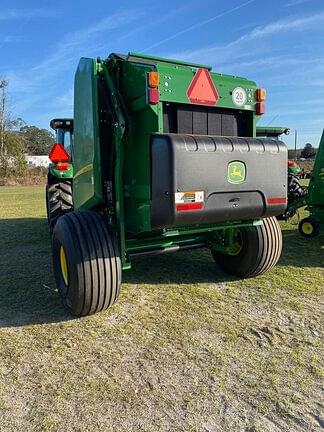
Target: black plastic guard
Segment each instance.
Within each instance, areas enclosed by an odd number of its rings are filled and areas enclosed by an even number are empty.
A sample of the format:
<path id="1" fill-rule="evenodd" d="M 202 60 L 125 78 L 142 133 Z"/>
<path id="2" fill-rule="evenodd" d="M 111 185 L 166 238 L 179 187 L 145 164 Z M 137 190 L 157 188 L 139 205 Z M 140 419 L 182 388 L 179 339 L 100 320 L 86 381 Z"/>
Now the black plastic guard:
<path id="1" fill-rule="evenodd" d="M 287 147 L 283 142 L 272 139 L 174 134 L 151 134 L 151 223 L 153 228 L 159 228 L 200 224 L 206 224 L 238 220 L 245 220 L 282 214 L 285 210 L 287 201 Z M 183 204 L 179 203 L 179 196 L 182 192 L 186 193 L 183 199 Z M 230 177 L 233 172 L 240 175 Z M 241 183 L 234 183 L 230 181 L 237 180 Z"/>

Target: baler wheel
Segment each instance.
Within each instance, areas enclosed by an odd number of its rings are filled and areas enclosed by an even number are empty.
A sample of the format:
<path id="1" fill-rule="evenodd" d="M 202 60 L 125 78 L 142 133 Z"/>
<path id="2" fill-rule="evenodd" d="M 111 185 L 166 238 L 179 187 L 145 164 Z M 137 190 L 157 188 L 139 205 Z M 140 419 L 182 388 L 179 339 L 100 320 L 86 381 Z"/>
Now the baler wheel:
<path id="1" fill-rule="evenodd" d="M 301 220 L 298 226 L 299 231 L 302 236 L 306 238 L 314 238 L 319 235 L 320 231 L 320 226 L 316 219 L 312 217 L 308 217 Z"/>
<path id="2" fill-rule="evenodd" d="M 263 225 L 239 228 L 241 235 L 241 245 L 238 253 L 234 254 L 225 254 L 212 249 L 212 255 L 216 262 L 226 273 L 245 278 L 249 278 L 261 275 L 270 269 L 276 264 L 280 257 L 282 249 L 282 233 L 278 222 L 275 217 L 263 218 Z"/>
<path id="3" fill-rule="evenodd" d="M 71 212 L 59 218 L 54 228 L 52 240 L 54 273 L 57 287 L 65 305 L 73 315 L 84 316 L 105 310 L 115 302 L 119 294 L 121 282 L 121 266 L 116 237 L 113 231 L 109 226 L 104 216 L 92 211 Z"/>
<path id="4" fill-rule="evenodd" d="M 73 211 L 72 183 L 71 179 L 58 179 L 50 176 L 54 178 L 49 178 L 48 183 L 46 187 L 46 204 L 47 216 L 49 228 L 51 234 L 58 219 L 58 218 L 69 212 Z"/>

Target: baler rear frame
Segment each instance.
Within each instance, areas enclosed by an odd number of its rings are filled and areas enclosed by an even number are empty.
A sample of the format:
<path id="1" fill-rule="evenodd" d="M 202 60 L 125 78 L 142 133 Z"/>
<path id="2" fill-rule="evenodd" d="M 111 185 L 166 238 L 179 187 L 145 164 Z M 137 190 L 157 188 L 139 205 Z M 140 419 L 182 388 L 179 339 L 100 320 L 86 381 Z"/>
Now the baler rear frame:
<path id="1" fill-rule="evenodd" d="M 215 262 L 228 273 L 241 277 L 253 277 L 262 274 L 274 266 L 280 257 L 282 242 L 280 227 L 274 217 L 279 209 L 283 212 L 286 201 L 285 174 L 281 168 L 286 164 L 286 146 L 282 143 L 255 139 L 257 115 L 264 99 L 258 99 L 255 83 L 239 77 L 209 73 L 210 67 L 131 53 L 127 56 L 112 54 L 107 60 L 81 59 L 75 79 L 74 139 L 78 149 L 74 154 L 73 202 L 74 210 L 58 219 L 52 237 L 54 270 L 57 286 L 65 304 L 75 315 L 84 316 L 106 309 L 117 300 L 121 282 L 121 271 L 131 268 L 131 258 L 205 247 L 210 249 Z M 200 71 L 216 90 L 210 107 L 205 101 L 209 99 L 190 98 L 189 89 Z M 164 168 L 165 178 L 173 179 L 170 187 L 164 189 L 164 183 L 153 179 L 153 173 L 159 173 L 159 151 L 157 145 L 162 141 L 162 151 L 168 148 L 172 154 L 171 162 L 165 161 L 167 167 L 176 167 L 180 177 Z M 194 201 L 185 202 L 196 203 L 196 194 L 206 195 L 196 213 L 190 203 L 186 213 L 177 200 L 179 195 L 194 194 Z M 158 100 L 150 98 L 149 74 L 155 70 L 163 77 Z M 198 144 L 194 168 L 204 166 L 198 182 L 188 161 L 194 153 L 187 146 L 186 135 Z M 266 161 L 279 161 L 273 173 L 279 180 L 272 186 L 263 176 Z M 244 107 L 237 104 L 234 95 L 236 90 L 246 91 Z M 162 218 L 159 222 L 151 208 L 158 202 L 163 206 Z M 186 129 L 183 111 L 184 106 L 192 117 L 192 125 Z M 202 111 L 207 121 L 194 126 L 194 119 Z M 173 130 L 168 116 L 176 114 L 178 123 Z M 217 163 L 224 168 L 224 172 L 213 170 Z M 214 146 L 214 150 L 207 150 L 208 142 Z M 242 177 L 242 181 L 232 177 L 238 173 Z M 242 164 L 238 172 L 236 162 Z M 187 168 L 181 172 L 181 163 Z M 160 184 L 161 190 L 156 189 L 155 184 Z M 176 111 L 165 110 L 170 107 Z"/>

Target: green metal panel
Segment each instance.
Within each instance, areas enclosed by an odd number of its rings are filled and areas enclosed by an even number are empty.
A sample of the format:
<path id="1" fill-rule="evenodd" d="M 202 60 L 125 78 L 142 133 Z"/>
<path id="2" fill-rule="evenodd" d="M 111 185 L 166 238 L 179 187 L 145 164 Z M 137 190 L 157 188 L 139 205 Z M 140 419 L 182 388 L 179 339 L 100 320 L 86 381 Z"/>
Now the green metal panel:
<path id="1" fill-rule="evenodd" d="M 81 57 L 75 77 L 74 106 L 74 158 L 73 162 L 74 168 L 73 196 L 75 209 L 90 209 L 102 203 L 102 185 L 100 155 L 99 129 L 98 112 L 97 77 L 97 65 L 95 60 Z"/>
<path id="2" fill-rule="evenodd" d="M 73 165 L 70 166 L 68 170 L 62 171 L 56 169 L 55 166 L 57 165 L 53 164 L 50 164 L 49 166 L 49 170 L 53 176 L 58 177 L 56 178 L 71 179 L 73 178 Z"/>
<path id="3" fill-rule="evenodd" d="M 324 129 L 322 135 L 322 136 L 316 157 L 313 170 L 312 177 L 310 181 L 309 188 L 309 206 L 322 206 L 324 209 Z"/>
<path id="4" fill-rule="evenodd" d="M 122 266 L 123 269 L 129 268 L 130 266 L 126 261 L 125 234 L 124 209 L 124 184 L 123 180 L 124 158 L 124 144 L 123 140 L 125 131 L 126 124 L 125 117 L 123 112 L 124 106 L 114 82 L 107 69 L 107 66 L 100 61 L 98 65 L 98 71 L 102 73 L 106 81 L 110 98 L 110 110 L 114 117 L 113 134 L 111 138 L 114 146 L 115 158 L 115 171 L 114 175 L 115 195 L 115 206 L 117 231 L 118 235 Z"/>
<path id="5" fill-rule="evenodd" d="M 290 129 L 286 127 L 282 127 L 262 126 L 257 126 L 256 130 L 256 134 L 257 136 L 274 137 L 278 137 L 283 134 L 289 135 Z"/>
<path id="6" fill-rule="evenodd" d="M 243 78 L 226 75 L 211 73 L 211 77 L 219 95 L 219 99 L 215 106 L 222 108 L 228 108 L 254 111 L 256 83 L 252 81 L 249 81 Z M 187 95 L 187 91 L 196 73 L 196 69 L 175 64 L 160 63 L 155 67 L 160 74 L 160 84 L 159 88 L 161 97 L 161 101 L 183 103 L 191 103 Z M 247 97 L 246 103 L 241 107 L 236 106 L 232 99 L 232 92 L 236 87 L 240 87 L 245 90 Z"/>

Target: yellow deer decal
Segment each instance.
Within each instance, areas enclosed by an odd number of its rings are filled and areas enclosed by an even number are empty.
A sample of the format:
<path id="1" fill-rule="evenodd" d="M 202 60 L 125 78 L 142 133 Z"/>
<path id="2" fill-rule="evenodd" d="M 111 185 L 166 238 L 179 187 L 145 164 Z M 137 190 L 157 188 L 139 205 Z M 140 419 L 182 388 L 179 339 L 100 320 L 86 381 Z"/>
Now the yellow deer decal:
<path id="1" fill-rule="evenodd" d="M 237 165 L 233 165 L 233 167 L 231 173 L 230 172 L 231 177 L 237 177 L 242 180 L 244 180 L 244 177 L 240 169 L 237 168 Z"/>

